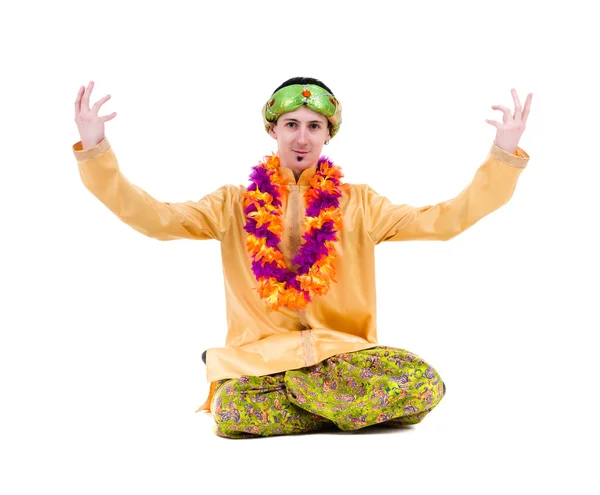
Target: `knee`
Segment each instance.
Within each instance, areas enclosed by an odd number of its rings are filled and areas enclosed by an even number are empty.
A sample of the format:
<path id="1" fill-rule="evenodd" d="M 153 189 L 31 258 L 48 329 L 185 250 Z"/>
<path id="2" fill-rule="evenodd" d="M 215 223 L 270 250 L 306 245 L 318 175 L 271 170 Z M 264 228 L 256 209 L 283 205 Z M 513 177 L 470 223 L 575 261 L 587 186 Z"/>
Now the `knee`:
<path id="1" fill-rule="evenodd" d="M 240 394 L 236 391 L 235 380 L 229 380 L 223 382 L 220 386 L 217 385 L 211 406 L 212 415 L 217 424 L 224 424 L 229 422 L 236 423 L 240 421 L 240 414 L 236 403 L 236 399 Z"/>
<path id="2" fill-rule="evenodd" d="M 445 383 L 438 374 L 437 384 L 432 388 L 431 404 L 429 404 L 433 407 L 439 403 L 446 394 L 446 388 Z"/>
<path id="3" fill-rule="evenodd" d="M 215 392 L 211 409 L 213 418 L 215 422 L 214 432 L 219 436 L 227 438 L 245 438 L 253 436 L 249 430 L 250 426 L 240 399 L 241 395 L 239 388 L 239 384 L 237 379 L 231 379 L 224 382 Z"/>
<path id="4" fill-rule="evenodd" d="M 416 383 L 416 387 L 413 398 L 415 401 L 415 412 L 420 409 L 423 410 L 430 410 L 439 404 L 445 395 L 446 391 L 446 386 L 440 375 L 429 366 L 428 372 L 430 372 L 429 381 L 425 382 L 420 381 Z"/>
<path id="5" fill-rule="evenodd" d="M 422 376 L 426 380 L 417 379 L 417 383 L 416 386 L 421 390 L 421 385 L 425 385 L 426 390 L 423 395 L 427 403 L 431 406 L 437 404 L 444 396 L 446 392 L 445 384 L 440 375 L 432 366 L 426 363 L 422 363 L 426 368 Z"/>
<path id="6" fill-rule="evenodd" d="M 437 388 L 438 389 L 433 392 L 438 392 L 433 394 L 433 398 L 431 406 L 432 409 L 434 407 L 442 400 L 446 393 L 446 387 L 444 382 L 440 379 L 440 382 Z"/>

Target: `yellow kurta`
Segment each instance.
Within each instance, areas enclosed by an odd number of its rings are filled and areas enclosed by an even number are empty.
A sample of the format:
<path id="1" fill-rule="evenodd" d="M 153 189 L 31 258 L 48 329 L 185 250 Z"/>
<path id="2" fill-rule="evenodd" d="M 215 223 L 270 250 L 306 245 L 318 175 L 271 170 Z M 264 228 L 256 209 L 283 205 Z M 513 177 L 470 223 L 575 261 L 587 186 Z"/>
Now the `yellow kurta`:
<path id="1" fill-rule="evenodd" d="M 257 284 L 251 269 L 251 259 L 246 246 L 247 233 L 244 229 L 243 195 L 246 185 L 225 185 L 198 200 L 178 203 L 161 202 L 127 180 L 120 170 L 117 159 L 108 141 L 104 139 L 96 146 L 82 151 L 81 141 L 72 146 L 84 186 L 125 223 L 147 236 L 158 240 L 191 239 L 218 239 L 221 243 L 228 328 L 224 347 L 207 349 L 206 376 L 211 385 L 208 399 L 200 409 L 208 409 L 216 380 L 247 375 L 264 375 L 313 365 L 335 354 L 356 351 L 377 346 L 374 246 L 383 241 L 428 240 L 449 240 L 507 202 L 513 194 L 519 176 L 529 160 L 528 154 L 519 147 L 513 155 L 493 144 L 484 162 L 477 170 L 471 183 L 455 198 L 433 205 L 418 207 L 394 203 L 365 184 L 343 184 L 340 201 L 343 229 L 338 233 L 339 241 L 335 244 L 338 255 L 335 264 L 337 283 L 332 283 L 326 296 L 314 296 L 305 311 L 283 308 L 278 312 L 269 311 L 254 289 Z M 316 168 L 304 170 L 297 182 L 291 169 L 280 166 L 279 173 L 288 179 L 290 193 L 281 197 L 284 230 L 280 246 L 287 266 L 300 247 L 305 206 L 303 198 Z"/>

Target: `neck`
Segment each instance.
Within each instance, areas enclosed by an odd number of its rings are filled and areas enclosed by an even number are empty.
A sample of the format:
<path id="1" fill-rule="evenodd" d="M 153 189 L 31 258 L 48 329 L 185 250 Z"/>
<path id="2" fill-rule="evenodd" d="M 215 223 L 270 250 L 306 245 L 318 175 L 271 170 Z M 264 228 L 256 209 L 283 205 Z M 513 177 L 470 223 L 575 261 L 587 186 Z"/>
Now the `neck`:
<path id="1" fill-rule="evenodd" d="M 298 181 L 302 173 L 306 170 L 313 168 L 317 168 L 317 164 L 312 167 L 308 167 L 299 169 L 297 168 L 288 166 L 284 164 L 280 163 L 280 166 L 290 169 L 293 172 L 296 182 Z"/>
<path id="2" fill-rule="evenodd" d="M 286 161 L 277 153 L 279 157 L 280 166 L 290 169 L 293 173 L 296 181 L 298 181 L 300 177 L 304 171 L 312 168 L 316 169 L 318 165 L 318 161 L 311 165 L 307 166 L 308 165 L 306 160 L 295 162 L 290 163 Z"/>

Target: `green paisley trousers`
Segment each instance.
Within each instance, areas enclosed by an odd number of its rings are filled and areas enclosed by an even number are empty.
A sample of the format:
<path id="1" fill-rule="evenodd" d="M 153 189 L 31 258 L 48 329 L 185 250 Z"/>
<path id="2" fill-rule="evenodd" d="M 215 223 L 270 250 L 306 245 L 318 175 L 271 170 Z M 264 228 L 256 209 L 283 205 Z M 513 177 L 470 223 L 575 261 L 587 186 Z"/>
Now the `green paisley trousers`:
<path id="1" fill-rule="evenodd" d="M 445 393 L 445 385 L 435 369 L 418 356 L 403 349 L 379 345 L 371 349 L 335 355 L 312 366 L 264 376 L 243 376 L 239 378 L 218 380 L 211 404 L 211 409 L 215 424 L 213 430 L 219 436 L 229 438 L 245 438 L 314 432 L 330 429 L 347 431 L 356 430 L 377 424 L 388 426 L 412 425 L 420 422 L 441 400 Z"/>

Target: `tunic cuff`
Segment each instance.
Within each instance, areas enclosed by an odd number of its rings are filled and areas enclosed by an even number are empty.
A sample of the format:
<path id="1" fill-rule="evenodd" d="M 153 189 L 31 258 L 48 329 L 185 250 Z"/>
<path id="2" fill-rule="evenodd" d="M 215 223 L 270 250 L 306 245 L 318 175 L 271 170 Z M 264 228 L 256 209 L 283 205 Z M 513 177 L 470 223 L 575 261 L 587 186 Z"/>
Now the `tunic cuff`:
<path id="1" fill-rule="evenodd" d="M 87 149 L 83 150 L 81 141 L 79 141 L 72 146 L 73 152 L 78 162 L 94 158 L 99 155 L 105 152 L 110 148 L 110 144 L 106 137 L 102 141 L 95 146 Z"/>
<path id="2" fill-rule="evenodd" d="M 507 164 L 514 167 L 521 168 L 525 168 L 529 160 L 529 156 L 522 148 L 518 147 L 516 149 L 515 154 L 512 154 L 493 143 L 490 149 L 490 155 Z"/>

